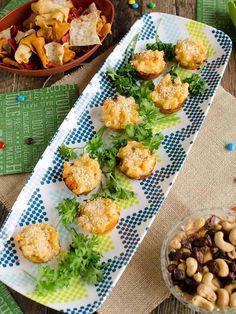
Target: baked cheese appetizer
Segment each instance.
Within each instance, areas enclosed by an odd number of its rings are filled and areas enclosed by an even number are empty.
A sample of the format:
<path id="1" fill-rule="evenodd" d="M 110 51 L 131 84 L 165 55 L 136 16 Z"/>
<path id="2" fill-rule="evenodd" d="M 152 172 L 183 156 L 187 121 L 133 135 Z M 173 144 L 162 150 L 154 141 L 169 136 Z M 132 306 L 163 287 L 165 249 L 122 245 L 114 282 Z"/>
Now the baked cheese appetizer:
<path id="1" fill-rule="evenodd" d="M 18 243 L 24 257 L 30 261 L 36 263 L 44 263 L 49 261 L 53 258 L 58 255 L 60 250 L 59 235 L 58 233 L 52 225 L 42 223 L 38 223 L 25 227 L 20 233 L 16 235 L 15 239 Z"/>
<path id="2" fill-rule="evenodd" d="M 76 160 L 71 164 L 69 162 L 65 162 L 63 171 L 62 176 L 64 181 L 66 185 L 74 194 L 78 195 L 87 194 L 97 187 L 101 179 L 102 173 L 98 161 L 90 158 L 88 154 L 84 154 L 80 159 Z"/>
<path id="3" fill-rule="evenodd" d="M 142 179 L 146 178 L 151 175 L 156 163 L 156 154 L 150 152 L 148 148 L 146 148 L 143 144 L 136 141 L 129 141 L 125 147 L 120 148 L 117 154 L 117 157 L 120 158 L 119 169 L 128 177 L 132 179 Z"/>
<path id="4" fill-rule="evenodd" d="M 106 127 L 117 130 L 125 129 L 128 124 L 132 124 L 134 125 L 138 122 L 140 121 L 141 117 L 139 116 L 138 109 L 138 105 L 133 97 L 125 97 L 121 95 L 119 95 L 114 98 L 107 98 L 104 102 L 102 107 L 103 117 L 104 123 Z"/>
<path id="5" fill-rule="evenodd" d="M 200 39 L 199 39 L 188 38 L 183 40 L 177 41 L 177 42 L 175 50 L 175 56 L 176 60 L 180 63 L 181 66 L 190 69 L 197 69 L 206 61 L 207 57 L 207 53 L 208 51 L 202 40 Z"/>
<path id="6" fill-rule="evenodd" d="M 136 54 L 135 54 L 134 58 L 130 61 L 131 65 L 135 68 L 137 75 L 141 78 L 145 80 L 149 80 L 154 79 L 160 75 L 163 71 L 165 67 L 166 63 L 164 60 L 164 52 L 162 51 L 154 50 L 156 51 L 149 50 L 147 50 L 140 53 Z"/>
<path id="7" fill-rule="evenodd" d="M 161 80 L 159 84 L 156 87 L 154 91 L 150 93 L 150 95 L 153 101 L 157 107 L 159 107 L 161 112 L 166 114 L 175 112 L 181 109 L 182 106 L 184 102 L 187 98 L 189 93 L 188 89 L 189 85 L 188 83 L 182 83 L 179 77 L 178 77 L 173 80 L 172 81 L 171 76 L 170 74 L 166 74 Z"/>
<path id="8" fill-rule="evenodd" d="M 109 231 L 115 227 L 119 220 L 120 211 L 117 205 L 111 199 L 98 197 L 97 199 L 87 201 L 84 205 L 81 205 L 79 209 L 78 220 L 78 224 L 87 232 L 94 234 L 103 234 Z"/>

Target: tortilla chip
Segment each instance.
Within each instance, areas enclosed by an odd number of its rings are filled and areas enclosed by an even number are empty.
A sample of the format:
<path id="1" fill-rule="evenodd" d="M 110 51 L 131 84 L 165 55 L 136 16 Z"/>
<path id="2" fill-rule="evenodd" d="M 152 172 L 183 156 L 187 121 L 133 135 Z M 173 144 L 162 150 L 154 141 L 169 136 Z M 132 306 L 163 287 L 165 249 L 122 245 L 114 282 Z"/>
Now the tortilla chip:
<path id="1" fill-rule="evenodd" d="M 40 15 L 37 15 L 35 19 L 35 24 L 38 26 L 42 27 L 54 25 L 56 21 L 63 23 L 63 22 L 67 22 L 70 8 L 61 8 L 63 9 L 58 9 L 51 13 L 44 14 Z"/>
<path id="2" fill-rule="evenodd" d="M 6 58 L 3 58 L 2 62 L 6 65 L 9 66 L 17 67 L 18 69 L 19 66 L 17 62 L 8 57 L 4 57 Z"/>
<path id="3" fill-rule="evenodd" d="M 33 46 L 37 54 L 41 60 L 42 64 L 44 68 L 47 68 L 48 62 L 48 60 L 45 51 L 44 46 L 45 48 L 45 39 L 42 37 L 36 37 L 32 42 L 32 46 Z"/>
<path id="4" fill-rule="evenodd" d="M 69 49 L 64 47 L 64 53 L 63 60 L 63 64 L 67 63 L 73 59 L 75 57 L 76 53 L 73 51 Z"/>
<path id="5" fill-rule="evenodd" d="M 31 29 L 36 26 L 35 21 L 35 19 L 37 15 L 37 13 L 33 13 L 28 17 L 30 18 L 28 18 L 23 22 L 23 26 L 27 29 Z"/>
<path id="6" fill-rule="evenodd" d="M 16 51 L 14 56 L 16 61 L 20 64 L 23 63 L 28 63 L 30 58 L 32 55 L 32 50 L 27 46 L 23 44 L 19 44 L 19 45 Z"/>
<path id="7" fill-rule="evenodd" d="M 97 14 L 94 12 L 86 15 L 82 15 L 77 19 L 73 19 L 71 23 L 70 36 L 70 46 L 87 46 L 92 45 L 101 44 L 100 40 L 97 34 L 96 29 L 98 18 Z"/>
<path id="8" fill-rule="evenodd" d="M 28 36 L 23 38 L 20 42 L 20 44 L 23 44 L 27 46 L 33 51 L 34 51 L 34 47 L 33 47 L 32 43 L 36 38 L 37 40 L 36 32 L 32 33 L 32 34 Z"/>
<path id="9" fill-rule="evenodd" d="M 52 42 L 47 44 L 46 43 L 45 48 L 46 54 L 48 61 L 49 62 L 53 64 L 60 65 L 64 64 L 63 63 L 64 47 L 60 44 L 56 42 Z"/>
<path id="10" fill-rule="evenodd" d="M 37 32 L 37 36 L 39 37 L 43 37 L 44 38 L 46 42 L 51 42 L 53 39 L 53 31 L 52 27 L 44 27 L 40 28 Z"/>
<path id="11" fill-rule="evenodd" d="M 5 38 L 6 39 L 10 39 L 11 37 L 11 28 L 8 28 L 0 32 L 0 39 Z"/>
<path id="12" fill-rule="evenodd" d="M 38 2 L 32 3 L 31 7 L 32 11 L 38 14 L 45 14 L 50 13 L 58 9 L 65 8 L 72 8 L 73 6 L 72 2 L 69 0 L 70 1 L 64 0 L 39 0 L 37 1 Z"/>
<path id="13" fill-rule="evenodd" d="M 15 39 L 16 43 L 19 43 L 21 40 L 22 39 L 28 36 L 29 35 L 33 34 L 35 31 L 34 29 L 29 29 L 28 31 L 24 32 L 23 32 L 19 30 L 18 31 L 16 37 L 15 35 Z"/>
<path id="14" fill-rule="evenodd" d="M 97 34 L 101 37 L 105 36 L 110 33 L 111 33 L 111 25 L 110 23 L 106 23 L 106 17 L 102 15 L 103 16 L 99 17 L 96 28 Z"/>
<path id="15" fill-rule="evenodd" d="M 53 30 L 52 28 L 53 34 L 53 40 L 59 42 L 60 42 L 61 38 L 70 30 L 70 24 L 68 23 L 62 23 L 56 22 L 53 26 Z"/>

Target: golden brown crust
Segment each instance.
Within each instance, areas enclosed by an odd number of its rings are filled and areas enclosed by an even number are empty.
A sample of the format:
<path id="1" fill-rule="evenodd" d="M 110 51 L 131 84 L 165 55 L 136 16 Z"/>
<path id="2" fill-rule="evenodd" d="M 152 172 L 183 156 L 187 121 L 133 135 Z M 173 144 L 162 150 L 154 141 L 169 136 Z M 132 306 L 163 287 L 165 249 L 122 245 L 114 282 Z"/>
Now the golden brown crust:
<path id="1" fill-rule="evenodd" d="M 121 95 L 117 95 L 117 96 L 112 99 L 113 98 L 107 98 L 104 102 L 102 107 L 103 117 L 104 123 L 106 127 L 116 130 L 120 130 L 125 129 L 128 124 L 132 124 L 134 125 L 142 119 L 139 115 L 138 110 L 138 105 L 133 97 L 126 97 Z"/>
<path id="2" fill-rule="evenodd" d="M 117 157 L 120 158 L 119 168 L 128 178 L 139 180 L 144 179 L 150 176 L 156 164 L 156 154 L 150 152 L 148 148 L 147 148 L 141 143 L 134 141 L 129 141 L 125 147 L 120 148 L 117 154 Z"/>
<path id="3" fill-rule="evenodd" d="M 95 189 L 100 182 L 102 173 L 99 164 L 97 160 L 90 158 L 88 154 L 84 154 L 80 159 L 76 160 L 71 164 L 69 162 L 65 162 L 63 171 L 62 176 L 64 181 L 66 185 L 74 194 L 79 195 L 85 195 L 89 193 L 94 189 Z"/>
<path id="4" fill-rule="evenodd" d="M 99 197 L 95 199 L 87 201 L 85 204 L 81 205 L 79 209 L 78 222 L 81 227 L 87 232 L 94 234 L 103 234 L 113 229 L 119 221 L 120 211 L 117 205 L 110 199 L 109 199 Z"/>
<path id="5" fill-rule="evenodd" d="M 136 54 L 130 63 L 132 64 L 136 71 L 136 74 L 141 78 L 145 80 L 155 79 L 157 77 L 162 73 L 165 67 L 166 63 L 164 60 L 164 52 L 162 51 L 154 50 L 156 51 L 149 50 L 147 50 L 140 53 Z"/>
<path id="6" fill-rule="evenodd" d="M 207 47 L 206 47 L 201 39 L 186 38 L 186 39 L 177 42 L 175 50 L 175 56 L 176 60 L 180 63 L 182 67 L 189 69 L 193 69 L 192 70 L 200 68 L 200 67 L 207 59 Z"/>
<path id="7" fill-rule="evenodd" d="M 57 255 L 58 255 L 60 250 L 59 235 L 58 233 L 52 225 L 42 223 L 38 223 L 25 227 L 20 233 L 15 236 L 15 240 L 18 242 L 20 250 L 21 250 L 24 257 L 32 262 L 37 263 L 44 263 L 49 261 Z"/>
<path id="8" fill-rule="evenodd" d="M 172 80 L 170 74 L 166 74 L 161 80 L 159 84 L 156 87 L 154 91 L 150 93 L 150 95 L 153 101 L 157 107 L 159 107 L 161 112 L 167 114 L 169 114 L 177 111 L 180 110 L 184 103 L 188 97 L 189 92 L 188 91 L 189 84 L 187 83 L 182 83 L 179 77 L 178 77 L 174 80 Z"/>

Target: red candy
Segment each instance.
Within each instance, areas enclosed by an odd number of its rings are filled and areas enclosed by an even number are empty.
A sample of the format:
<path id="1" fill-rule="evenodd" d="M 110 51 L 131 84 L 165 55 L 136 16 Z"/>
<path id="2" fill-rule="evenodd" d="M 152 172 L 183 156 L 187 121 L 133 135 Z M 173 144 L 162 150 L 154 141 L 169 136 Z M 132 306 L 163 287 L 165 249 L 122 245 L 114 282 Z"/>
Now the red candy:
<path id="1" fill-rule="evenodd" d="M 5 142 L 1 141 L 0 142 L 0 149 L 3 149 L 5 146 Z"/>

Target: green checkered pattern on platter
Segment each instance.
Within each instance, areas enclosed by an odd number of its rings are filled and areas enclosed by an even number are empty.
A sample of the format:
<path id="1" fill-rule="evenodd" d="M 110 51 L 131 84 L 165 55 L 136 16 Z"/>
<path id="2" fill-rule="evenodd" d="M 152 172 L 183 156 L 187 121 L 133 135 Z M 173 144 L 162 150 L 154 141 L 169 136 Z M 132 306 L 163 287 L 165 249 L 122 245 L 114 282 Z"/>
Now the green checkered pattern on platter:
<path id="1" fill-rule="evenodd" d="M 3 314 L 23 314 L 23 313 L 18 306 L 10 294 L 5 286 L 0 282 L 0 313 Z"/>
<path id="2" fill-rule="evenodd" d="M 52 293 L 50 293 L 45 296 L 38 295 L 37 293 L 26 293 L 27 296 L 36 301 L 45 304 L 51 303 L 52 304 L 61 303 L 80 300 L 83 298 L 88 298 L 88 292 L 85 286 L 78 278 L 74 279 L 72 279 L 69 286 L 58 290 Z"/>
<path id="3" fill-rule="evenodd" d="M 196 19 L 200 22 L 207 24 L 223 31 L 228 34 L 231 38 L 232 40 L 236 41 L 236 31 L 232 22 L 229 15 L 228 10 L 227 0 L 197 0 L 196 17 Z"/>
<path id="4" fill-rule="evenodd" d="M 61 303 L 80 300 L 84 298 L 88 298 L 88 292 L 86 287 L 84 283 L 80 281 L 81 280 L 77 278 L 73 278 L 70 283 L 69 286 L 58 290 L 52 293 L 50 293 L 45 296 L 38 295 L 38 294 L 34 292 L 33 293 L 27 292 L 26 295 L 36 301 L 45 304 L 51 303 L 52 304 Z M 112 250 L 115 250 L 115 247 L 112 241 L 112 239 L 110 235 L 104 234 L 106 235 L 102 235 L 98 236 L 100 242 L 97 248 L 99 252 L 103 253 L 104 252 L 108 252 Z M 33 274 L 35 276 L 36 274 L 37 273 Z"/>
<path id="5" fill-rule="evenodd" d="M 6 147 L 0 151 L 0 175 L 11 174 L 15 173 L 28 172 L 32 171 L 40 156 L 47 146 L 49 141 L 62 122 L 76 100 L 78 96 L 78 92 L 77 85 L 62 85 L 53 87 L 33 90 L 16 93 L 4 94 L 0 94 L 0 140 L 6 142 Z M 25 102 L 18 102 L 17 97 L 21 94 L 25 96 Z M 27 138 L 32 138 L 34 143 L 30 145 L 26 144 Z"/>
<path id="6" fill-rule="evenodd" d="M 194 38 L 201 39 L 203 42 L 208 48 L 208 55 L 209 57 L 216 54 L 216 52 L 215 50 L 210 43 L 205 34 L 204 30 L 206 27 L 205 25 L 195 21 L 192 21 L 185 24 L 189 34 L 189 36 Z"/>
<path id="7" fill-rule="evenodd" d="M 129 208 L 135 205 L 139 204 L 139 202 L 136 194 L 134 194 L 134 196 L 126 200 L 120 199 L 115 200 L 115 202 L 120 209 L 121 210 Z M 119 172 L 117 176 L 118 180 L 118 181 L 122 187 L 131 191 L 135 191 L 134 190 L 131 184 L 129 179 L 127 179 L 127 177 L 120 172 Z"/>

